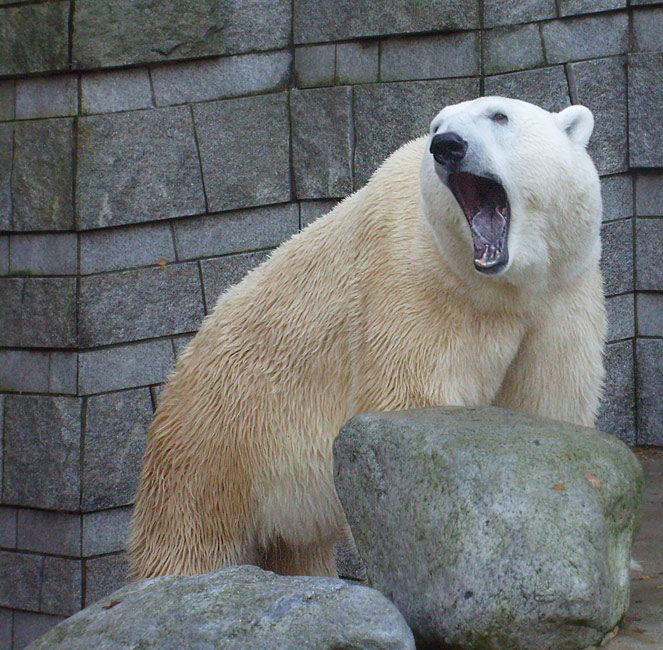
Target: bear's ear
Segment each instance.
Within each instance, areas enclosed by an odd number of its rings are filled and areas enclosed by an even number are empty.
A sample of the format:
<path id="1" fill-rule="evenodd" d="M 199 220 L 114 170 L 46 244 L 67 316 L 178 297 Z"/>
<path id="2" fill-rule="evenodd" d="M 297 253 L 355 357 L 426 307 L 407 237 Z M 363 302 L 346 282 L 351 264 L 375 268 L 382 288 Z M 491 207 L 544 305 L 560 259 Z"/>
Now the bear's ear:
<path id="1" fill-rule="evenodd" d="M 559 126 L 568 136 L 572 141 L 582 146 L 586 146 L 592 133 L 594 125 L 594 119 L 590 110 L 582 105 L 573 105 L 554 115 Z"/>

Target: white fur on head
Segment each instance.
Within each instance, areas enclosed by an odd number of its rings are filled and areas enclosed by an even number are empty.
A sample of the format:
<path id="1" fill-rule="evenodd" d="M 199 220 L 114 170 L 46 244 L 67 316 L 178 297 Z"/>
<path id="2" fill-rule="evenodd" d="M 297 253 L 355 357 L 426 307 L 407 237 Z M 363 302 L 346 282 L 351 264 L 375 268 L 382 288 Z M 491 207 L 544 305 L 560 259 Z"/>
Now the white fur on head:
<path id="1" fill-rule="evenodd" d="M 573 105 L 554 115 L 557 123 L 573 142 L 582 146 L 586 147 L 593 130 L 594 124 L 594 119 L 590 110 L 582 105 Z"/>

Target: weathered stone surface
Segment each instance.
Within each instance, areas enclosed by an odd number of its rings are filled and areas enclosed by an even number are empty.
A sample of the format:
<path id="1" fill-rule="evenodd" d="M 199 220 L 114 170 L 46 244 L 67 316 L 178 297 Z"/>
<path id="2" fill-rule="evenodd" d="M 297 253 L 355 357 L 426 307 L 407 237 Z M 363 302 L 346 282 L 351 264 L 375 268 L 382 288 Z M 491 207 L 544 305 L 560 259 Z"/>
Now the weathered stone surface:
<path id="1" fill-rule="evenodd" d="M 205 204 L 199 163 L 190 109 L 183 106 L 117 114 L 87 116 L 79 119 L 78 134 L 78 156 L 76 202 L 79 228 L 84 229 L 162 219 L 205 212 Z"/>
<path id="2" fill-rule="evenodd" d="M 76 280 L 72 278 L 1 278 L 0 283 L 0 322 L 3 326 L 0 330 L 0 345 L 20 347 L 73 347 L 76 343 Z"/>
<path id="3" fill-rule="evenodd" d="M 81 551 L 81 516 L 77 514 L 27 509 L 19 509 L 17 521 L 17 549 L 57 555 L 80 557 Z"/>
<path id="4" fill-rule="evenodd" d="M 533 103 L 549 111 L 560 111 L 570 104 L 567 78 L 563 66 L 550 67 L 486 77 L 484 83 L 484 93 L 488 96 L 492 95 L 510 97 Z"/>
<path id="5" fill-rule="evenodd" d="M 40 582 L 42 566 L 42 557 L 37 555 L 0 551 L 0 606 L 38 611 L 39 607 Z"/>
<path id="6" fill-rule="evenodd" d="M 24 648 L 33 641 L 44 634 L 58 623 L 65 618 L 61 616 L 56 616 L 16 610 L 14 613 L 14 629 L 13 640 L 15 649 Z"/>
<path id="7" fill-rule="evenodd" d="M 193 577 L 171 576 L 138 581 L 112 594 L 112 599 L 120 602 L 107 610 L 107 597 L 50 632 L 31 646 L 30 650 L 43 648 L 75 650 L 90 647 L 91 643 L 100 650 L 107 650 L 133 647 L 139 640 L 143 648 L 225 648 L 229 649 L 260 648 L 267 650 L 361 648 L 398 650 L 415 649 L 412 634 L 393 604 L 376 591 L 366 587 L 349 585 L 338 579 L 276 575 L 251 566 L 241 566 Z"/>
<path id="8" fill-rule="evenodd" d="M 61 1 L 0 8 L 0 75 L 16 75 L 41 72 L 63 70 L 67 68 L 69 39 L 68 30 L 68 22 L 70 5 L 69 1 Z"/>
<path id="9" fill-rule="evenodd" d="M 124 553 L 91 559 L 85 561 L 86 574 L 85 581 L 85 606 L 87 607 L 127 584 L 128 580 L 128 561 Z"/>
<path id="10" fill-rule="evenodd" d="M 332 199 L 330 200 L 304 201 L 300 203 L 300 213 L 301 227 L 304 228 L 318 218 L 328 213 L 338 204 L 339 200 L 337 199 Z"/>
<path id="11" fill-rule="evenodd" d="M 17 528 L 17 509 L 15 508 L 2 506 L 0 509 L 0 547 L 5 548 L 16 548 Z"/>
<path id="12" fill-rule="evenodd" d="M 571 73 L 576 90 L 577 102 L 586 105 L 594 114 L 595 126 L 588 146 L 588 150 L 600 174 L 612 173 L 624 171 L 628 168 L 628 156 L 626 74 L 626 61 L 622 58 L 609 58 L 571 64 Z"/>
<path id="13" fill-rule="evenodd" d="M 15 127 L 13 168 L 12 173 L 13 229 L 17 231 L 50 230 L 65 230 L 73 228 L 73 208 L 72 187 L 73 165 L 73 120 L 69 118 L 62 118 L 18 123 Z"/>
<path id="14" fill-rule="evenodd" d="M 660 127 L 660 108 L 663 103 L 663 84 L 659 83 L 663 75 L 663 53 L 644 53 L 630 55 L 628 73 L 629 84 L 628 95 L 629 119 L 629 153 L 631 166 L 640 167 L 663 167 L 663 131 Z"/>
<path id="15" fill-rule="evenodd" d="M 636 175 L 636 213 L 638 217 L 654 216 L 663 217 L 663 172 L 659 171 L 649 173 L 641 172 Z"/>
<path id="16" fill-rule="evenodd" d="M 79 399 L 74 397 L 6 396 L 5 402 L 3 503 L 49 509 L 78 509 L 80 501 L 80 475 L 81 405 Z"/>
<path id="17" fill-rule="evenodd" d="M 75 116 L 78 111 L 78 80 L 76 75 L 61 75 L 61 76 L 20 79 L 16 81 L 16 119 L 24 119 L 45 118 L 63 116 Z"/>
<path id="18" fill-rule="evenodd" d="M 7 80 L 5 81 L 0 81 L 0 120 L 12 120 L 15 116 L 15 80 Z"/>
<path id="19" fill-rule="evenodd" d="M 110 67 L 145 62 L 192 58 L 254 50 L 276 49 L 288 45 L 291 16 L 290 3 L 285 0 L 231 0 L 221 3 L 214 0 L 201 0 L 193 4 L 187 0 L 166 0 L 156 3 L 146 0 L 116 0 L 101 2 L 97 0 L 77 0 L 74 16 L 72 60 L 75 67 L 82 68 Z"/>
<path id="20" fill-rule="evenodd" d="M 193 106 L 193 110 L 202 163 L 203 174 L 209 210 L 214 211 L 234 209 L 290 200 L 289 125 L 286 92 L 267 95 L 218 101 Z"/>
<path id="21" fill-rule="evenodd" d="M 618 219 L 628 218 L 634 215 L 633 204 L 633 182 L 630 174 L 621 174 L 601 178 L 601 189 L 603 205 L 603 222 Z"/>
<path id="22" fill-rule="evenodd" d="M 637 314 L 638 330 L 637 334 L 640 336 L 652 336 L 663 337 L 663 293 L 637 293 Z"/>
<path id="23" fill-rule="evenodd" d="M 484 67 L 486 74 L 492 74 L 544 66 L 544 57 L 542 43 L 538 26 L 534 24 L 520 26 L 493 29 L 486 32 L 484 38 Z"/>
<path id="24" fill-rule="evenodd" d="M 135 68 L 126 70 L 108 71 L 85 74 L 81 75 L 81 111 L 86 114 L 103 113 L 150 108 L 152 104 L 152 93 L 148 68 Z"/>
<path id="25" fill-rule="evenodd" d="M 147 439 L 146 432 L 152 417 L 152 405 L 149 390 L 139 389 L 89 397 L 87 404 L 86 434 L 84 440 L 82 478 L 82 507 L 88 510 L 127 505 L 132 503 L 136 491 L 143 453 Z"/>
<path id="26" fill-rule="evenodd" d="M 612 56 L 628 52 L 628 16 L 626 12 L 615 13 L 553 21 L 542 24 L 541 31 L 548 63 L 558 63 L 583 59 Z"/>
<path id="27" fill-rule="evenodd" d="M 291 124 L 292 128 L 292 156 L 296 198 L 320 198 L 345 195 L 352 192 L 353 126 L 352 115 L 352 92 L 349 86 L 325 89 L 293 90 L 290 96 Z"/>
<path id="28" fill-rule="evenodd" d="M 392 598 L 423 643 L 434 648 L 446 643 L 463 648 L 525 649 L 582 648 L 596 643 L 622 619 L 629 602 L 629 569 L 632 541 L 638 524 L 641 505 L 642 468 L 626 446 L 612 436 L 581 427 L 489 407 L 477 409 L 444 408 L 394 413 L 363 414 L 352 419 L 342 428 L 334 446 L 336 486 L 369 577 L 369 583 Z"/>
<path id="29" fill-rule="evenodd" d="M 381 44 L 380 75 L 382 81 L 391 81 L 421 79 L 431 79 L 443 77 L 456 77 L 478 75 L 480 70 L 480 52 L 478 31 L 422 37 L 386 40 Z"/>
<path id="30" fill-rule="evenodd" d="M 636 51 L 657 51 L 659 52 L 663 50 L 663 8 L 655 8 L 653 9 L 641 10 L 633 12 L 633 31 Z"/>
<path id="31" fill-rule="evenodd" d="M 2 608 L 0 608 L 0 647 L 11 649 L 13 641 L 12 637 L 13 635 L 13 610 Z"/>
<path id="32" fill-rule="evenodd" d="M 663 242 L 663 219 L 636 219 L 636 257 L 635 261 L 636 269 L 636 289 L 647 291 L 660 291 L 663 287 L 663 259 L 660 253 Z"/>
<path id="33" fill-rule="evenodd" d="M 190 334 L 188 335 L 178 336 L 171 339 L 173 346 L 175 356 L 177 357 L 194 337 L 194 335 Z"/>
<path id="34" fill-rule="evenodd" d="M 164 222 L 110 229 L 87 231 L 80 234 L 80 257 L 81 273 L 86 274 L 155 265 L 163 260 L 170 262 L 175 260 L 174 243 L 170 226 Z"/>
<path id="35" fill-rule="evenodd" d="M 339 84 L 372 83 L 378 80 L 379 68 L 379 46 L 377 41 L 341 43 L 336 45 L 336 79 Z"/>
<path id="36" fill-rule="evenodd" d="M 69 616 L 80 610 L 82 604 L 81 600 L 82 574 L 82 560 L 46 556 L 43 560 L 43 571 L 41 583 L 40 604 L 39 610 L 44 613 Z"/>
<path id="37" fill-rule="evenodd" d="M 370 0 L 343 0 L 333 3 L 321 3 L 316 0 L 296 0 L 294 4 L 294 15 L 293 26 L 295 43 L 319 42 L 349 39 L 368 36 L 381 36 L 389 34 L 440 31 L 451 31 L 455 29 L 471 29 L 480 27 L 479 4 L 476 0 L 457 0 L 442 2 L 414 0 L 396 0 L 387 4 Z"/>
<path id="38" fill-rule="evenodd" d="M 291 63 L 291 52 L 281 51 L 202 60 L 153 67 L 151 72 L 157 106 L 190 102 L 195 102 L 282 90 L 289 80 Z"/>
<path id="39" fill-rule="evenodd" d="M 633 230 L 631 219 L 604 224 L 601 229 L 602 248 L 601 267 L 604 279 L 604 291 L 607 296 L 633 291 L 633 265 Z"/>
<path id="40" fill-rule="evenodd" d="M 663 339 L 637 339 L 637 391 L 638 401 L 637 405 L 638 423 L 638 443 L 648 445 L 663 445 L 663 400 L 661 378 L 663 374 Z"/>
<path id="41" fill-rule="evenodd" d="M 12 201 L 11 182 L 13 162 L 14 140 L 14 128 L 12 124 L 0 124 L 0 230 L 11 230 L 12 218 Z"/>
<path id="42" fill-rule="evenodd" d="M 567 16 L 576 14 L 608 11 L 616 9 L 626 8 L 627 4 L 627 0 L 559 0 L 560 16 Z"/>
<path id="43" fill-rule="evenodd" d="M 85 346 L 123 342 L 197 330 L 204 315 L 202 292 L 197 264 L 188 263 L 83 277 L 80 281 L 80 296 L 79 342 Z"/>
<path id="44" fill-rule="evenodd" d="M 258 251 L 243 254 L 226 256 L 202 261 L 201 265 L 207 312 L 212 310 L 220 295 L 230 287 L 241 281 L 249 271 L 267 259 L 271 251 Z"/>
<path id="45" fill-rule="evenodd" d="M 610 342 L 634 337 L 634 297 L 632 293 L 629 293 L 611 297 L 606 299 L 607 319 L 607 333 L 606 340 Z"/>
<path id="46" fill-rule="evenodd" d="M 6 350 L 0 350 L 0 390 L 7 392 L 23 391 L 27 392 L 76 394 L 77 357 L 75 352 L 50 352 L 23 350 Z"/>
<path id="47" fill-rule="evenodd" d="M 599 415 L 597 421 L 597 428 L 617 436 L 628 445 L 636 444 L 635 398 L 634 355 L 633 340 L 629 340 L 606 345 L 604 361 L 606 372 L 604 382 L 604 389 L 600 405 Z"/>
<path id="48" fill-rule="evenodd" d="M 510 2 L 503 0 L 484 0 L 483 6 L 484 18 L 484 24 L 487 28 L 499 25 L 510 25 L 520 23 L 524 23 L 556 17 L 556 11 L 555 0 L 521 0 L 517 2 Z"/>
<path id="49" fill-rule="evenodd" d="M 17 234 L 11 236 L 10 272 L 18 274 L 35 275 L 76 275 L 78 265 L 78 256 L 77 235 L 73 233 L 63 233 L 61 234 Z"/>
<path id="50" fill-rule="evenodd" d="M 444 106 L 479 96 L 478 81 L 471 79 L 454 79 L 441 81 L 424 81 L 358 86 L 354 88 L 356 143 L 355 141 L 355 189 L 363 186 L 380 163 L 390 154 L 407 141 L 428 132 L 430 122 Z"/>
<path id="51" fill-rule="evenodd" d="M 100 555 L 124 550 L 126 545 L 132 511 L 132 507 L 123 507 L 104 511 L 88 513 L 83 515 L 83 534 L 82 543 L 84 556 Z M 151 416 L 151 404 L 149 410 Z"/>
<path id="52" fill-rule="evenodd" d="M 255 249 L 273 247 L 287 239 L 299 229 L 299 218 L 297 204 L 293 203 L 288 205 L 270 206 L 218 215 L 207 216 L 174 223 L 175 244 L 179 259 L 189 259 L 249 251 Z"/>
<path id="53" fill-rule="evenodd" d="M 9 236 L 0 236 L 0 275 L 6 275 L 9 271 Z"/>
<path id="54" fill-rule="evenodd" d="M 162 339 L 152 341 L 80 353 L 79 358 L 79 393 L 84 395 L 164 382 L 173 361 L 173 351 L 169 340 Z"/>
<path id="55" fill-rule="evenodd" d="M 333 85 L 335 77 L 335 71 L 336 45 L 332 44 L 330 45 L 324 45 L 308 47 L 299 47 L 295 49 L 295 79 L 297 87 L 305 87 L 326 86 Z"/>

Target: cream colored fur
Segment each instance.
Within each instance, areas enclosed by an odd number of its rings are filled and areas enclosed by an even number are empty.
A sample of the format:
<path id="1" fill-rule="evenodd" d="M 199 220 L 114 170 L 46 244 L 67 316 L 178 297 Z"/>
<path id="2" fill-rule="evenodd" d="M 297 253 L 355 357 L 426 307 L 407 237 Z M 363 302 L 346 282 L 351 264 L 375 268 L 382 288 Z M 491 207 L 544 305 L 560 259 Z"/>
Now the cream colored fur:
<path id="1" fill-rule="evenodd" d="M 358 412 L 442 405 L 498 405 L 586 425 L 594 424 L 602 376 L 602 350 L 605 322 L 599 259 L 600 200 L 597 175 L 582 146 L 569 142 L 551 114 L 508 104 L 510 110 L 521 113 L 518 138 L 534 138 L 510 152 L 505 172 L 513 213 L 509 244 L 513 259 L 504 275 L 488 277 L 474 271 L 467 223 L 452 195 L 436 177 L 426 137 L 410 142 L 392 155 L 364 187 L 278 249 L 239 284 L 226 292 L 180 357 L 162 396 L 150 432 L 131 531 L 130 554 L 134 577 L 201 573 L 232 564 L 252 563 L 283 573 L 335 575 L 333 546 L 347 530 L 332 478 L 332 442 L 343 423 Z"/>

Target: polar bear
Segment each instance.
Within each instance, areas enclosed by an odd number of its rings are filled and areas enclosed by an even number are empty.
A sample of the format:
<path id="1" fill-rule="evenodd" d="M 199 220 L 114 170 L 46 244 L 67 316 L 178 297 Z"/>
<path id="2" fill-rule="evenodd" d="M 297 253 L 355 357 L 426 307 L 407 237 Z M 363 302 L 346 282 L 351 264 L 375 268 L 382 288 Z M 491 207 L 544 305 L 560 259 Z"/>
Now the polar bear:
<path id="1" fill-rule="evenodd" d="M 332 442 L 343 423 L 358 412 L 450 405 L 476 406 L 493 404 L 585 425 L 594 424 L 601 384 L 605 313 L 599 264 L 601 208 L 599 177 L 585 149 L 594 125 L 591 112 L 577 105 L 555 114 L 519 100 L 486 97 L 444 108 L 432 121 L 429 134 L 403 146 L 384 163 L 365 186 L 286 243 L 222 296 L 180 358 L 163 392 L 149 434 L 130 536 L 130 557 L 133 577 L 204 573 L 226 565 L 251 563 L 284 574 L 336 575 L 333 547 L 349 531 L 333 485 Z"/>

